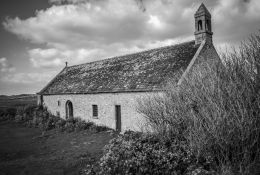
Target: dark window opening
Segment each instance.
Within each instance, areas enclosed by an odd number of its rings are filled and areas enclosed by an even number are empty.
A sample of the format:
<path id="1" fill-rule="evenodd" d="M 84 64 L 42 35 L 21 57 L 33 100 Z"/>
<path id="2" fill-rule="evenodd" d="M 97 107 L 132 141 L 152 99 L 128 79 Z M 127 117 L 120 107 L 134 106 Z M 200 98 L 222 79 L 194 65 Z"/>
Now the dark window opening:
<path id="1" fill-rule="evenodd" d="M 58 106 L 60 106 L 60 101 L 58 101 Z"/>
<path id="2" fill-rule="evenodd" d="M 198 23 L 198 31 L 202 30 L 202 20 L 199 20 Z"/>
<path id="3" fill-rule="evenodd" d="M 56 111 L 56 116 L 59 117 L 60 117 L 60 112 L 58 111 Z"/>
<path id="4" fill-rule="evenodd" d="M 94 118 L 98 118 L 98 106 L 96 105 L 92 105 L 93 116 Z"/>
<path id="5" fill-rule="evenodd" d="M 211 25 L 210 20 L 206 20 L 206 29 L 210 31 L 211 31 Z"/>

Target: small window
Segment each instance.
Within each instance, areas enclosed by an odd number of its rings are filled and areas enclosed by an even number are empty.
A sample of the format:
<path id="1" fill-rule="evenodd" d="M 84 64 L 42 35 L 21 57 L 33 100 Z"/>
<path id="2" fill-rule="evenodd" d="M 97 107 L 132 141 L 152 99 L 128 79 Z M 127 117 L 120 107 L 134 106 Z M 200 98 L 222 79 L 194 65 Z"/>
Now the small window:
<path id="1" fill-rule="evenodd" d="M 58 106 L 60 106 L 60 101 L 58 101 Z"/>
<path id="2" fill-rule="evenodd" d="M 202 20 L 199 20 L 198 23 L 198 31 L 202 30 Z"/>
<path id="3" fill-rule="evenodd" d="M 56 111 L 56 116 L 59 117 L 60 117 L 60 112 L 58 111 Z"/>
<path id="4" fill-rule="evenodd" d="M 96 105 L 92 105 L 93 117 L 94 118 L 98 118 L 98 106 Z"/>
<path id="5" fill-rule="evenodd" d="M 206 20 L 206 29 L 210 31 L 211 31 L 211 24 L 210 20 Z"/>

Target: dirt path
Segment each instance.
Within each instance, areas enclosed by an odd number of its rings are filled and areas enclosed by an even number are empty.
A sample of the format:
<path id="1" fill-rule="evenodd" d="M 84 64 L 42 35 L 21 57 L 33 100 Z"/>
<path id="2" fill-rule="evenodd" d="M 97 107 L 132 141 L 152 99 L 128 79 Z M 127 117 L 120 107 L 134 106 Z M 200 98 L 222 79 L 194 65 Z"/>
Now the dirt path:
<path id="1" fill-rule="evenodd" d="M 72 133 L 57 133 L 53 131 L 46 132 L 42 138 L 42 132 L 36 128 L 27 128 L 15 123 L 7 122 L 0 122 L 0 175 L 9 174 L 13 174 L 17 175 L 22 174 L 27 174 L 31 175 L 40 174 L 78 174 L 82 167 L 89 163 L 92 163 L 99 159 L 102 153 L 102 149 L 109 141 L 114 136 L 107 132 L 97 133 L 91 133 L 87 131 L 84 131 Z"/>

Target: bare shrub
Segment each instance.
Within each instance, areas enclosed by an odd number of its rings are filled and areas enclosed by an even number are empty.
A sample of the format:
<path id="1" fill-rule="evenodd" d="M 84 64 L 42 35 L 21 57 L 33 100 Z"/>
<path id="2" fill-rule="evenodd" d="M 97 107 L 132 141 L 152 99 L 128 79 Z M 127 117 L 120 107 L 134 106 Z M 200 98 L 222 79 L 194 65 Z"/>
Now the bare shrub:
<path id="1" fill-rule="evenodd" d="M 171 82 L 166 89 L 164 94 L 155 95 L 144 100 L 139 101 L 138 111 L 146 117 L 148 122 L 156 133 L 167 139 L 174 137 L 187 140 L 190 147 L 198 157 L 210 155 L 214 157 L 217 164 L 221 167 L 230 167 L 234 173 L 240 173 L 244 174 L 251 173 L 249 168 L 259 159 L 260 137 L 260 89 L 260 35 L 250 36 L 249 40 L 241 44 L 240 48 L 230 53 L 223 54 L 224 65 L 215 65 L 205 62 L 194 67 L 191 75 L 186 78 L 178 88 Z"/>

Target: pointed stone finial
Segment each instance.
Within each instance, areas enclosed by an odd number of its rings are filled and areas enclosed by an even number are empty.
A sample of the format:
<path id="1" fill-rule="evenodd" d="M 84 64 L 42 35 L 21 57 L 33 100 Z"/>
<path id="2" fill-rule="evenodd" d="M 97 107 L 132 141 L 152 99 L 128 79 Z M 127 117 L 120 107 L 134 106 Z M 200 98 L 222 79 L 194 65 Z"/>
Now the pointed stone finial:
<path id="1" fill-rule="evenodd" d="M 211 14 L 210 13 L 204 4 L 205 3 L 202 3 L 196 12 L 194 16 L 197 17 L 195 16 L 206 15 L 210 17 L 211 17 Z"/>
<path id="2" fill-rule="evenodd" d="M 68 66 L 68 62 L 66 60 L 65 65 L 66 68 Z"/>

